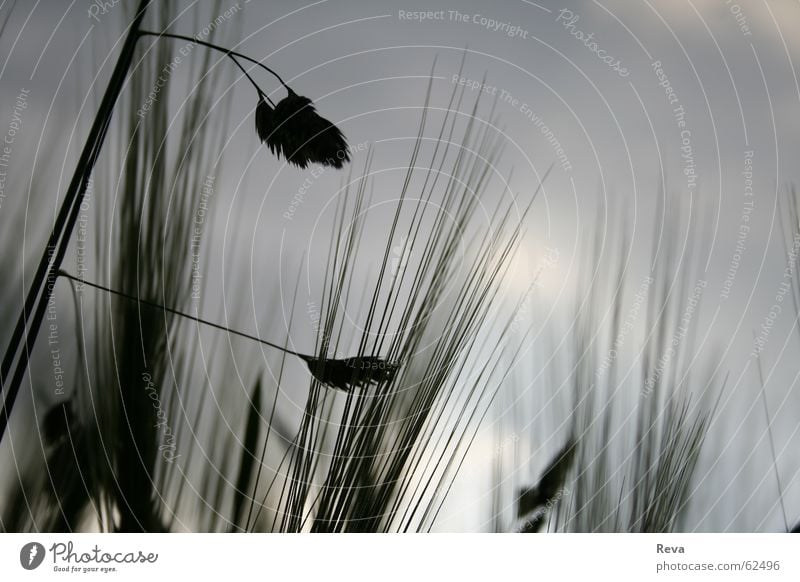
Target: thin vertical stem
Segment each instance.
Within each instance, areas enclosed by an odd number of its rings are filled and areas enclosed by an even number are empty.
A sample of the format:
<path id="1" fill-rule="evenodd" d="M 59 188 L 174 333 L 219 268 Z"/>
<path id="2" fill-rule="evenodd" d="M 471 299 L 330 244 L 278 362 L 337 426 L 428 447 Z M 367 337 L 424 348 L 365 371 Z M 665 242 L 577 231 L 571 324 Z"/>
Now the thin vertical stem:
<path id="1" fill-rule="evenodd" d="M 760 393 L 764 410 L 769 443 L 773 462 L 773 468 L 775 475 L 778 494 L 785 530 L 789 531 L 789 525 L 784 500 L 783 489 L 778 468 L 776 452 L 772 428 L 772 422 L 770 418 L 768 405 L 766 398 L 766 389 L 761 361 L 760 357 L 758 360 L 758 370 L 761 388 Z"/>
<path id="2" fill-rule="evenodd" d="M 0 368 L 0 385 L 3 396 L 2 408 L 0 412 L 0 442 L 4 436 L 13 406 L 28 365 L 29 358 L 55 284 L 57 273 L 66 253 L 94 165 L 99 155 L 113 115 L 114 107 L 123 87 L 134 56 L 134 51 L 139 35 L 139 29 L 151 0 L 140 0 L 137 12 L 130 26 L 120 54 L 82 151 L 41 259 L 38 266 Z M 8 383 L 8 376 L 17 355 L 19 359 L 12 378 Z"/>

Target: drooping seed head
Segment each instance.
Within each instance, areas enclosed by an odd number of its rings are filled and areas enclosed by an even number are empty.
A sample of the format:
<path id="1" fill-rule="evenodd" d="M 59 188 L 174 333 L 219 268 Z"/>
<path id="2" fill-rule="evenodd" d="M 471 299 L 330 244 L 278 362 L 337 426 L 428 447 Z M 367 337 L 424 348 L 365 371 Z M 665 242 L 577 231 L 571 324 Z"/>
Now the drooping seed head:
<path id="1" fill-rule="evenodd" d="M 309 98 L 298 95 L 289 89 L 288 95 L 272 108 L 261 98 L 256 110 L 256 128 L 259 138 L 269 146 L 271 152 L 278 157 L 282 156 L 289 162 L 301 168 L 305 168 L 312 162 L 340 169 L 350 160 L 348 145 L 343 133 L 332 123 L 318 114 L 312 102 Z"/>
<path id="2" fill-rule="evenodd" d="M 255 126 L 257 134 L 263 144 L 275 130 L 276 126 L 275 119 L 274 110 L 261 95 L 255 114 Z"/>
<path id="3" fill-rule="evenodd" d="M 373 356 L 364 356 L 341 359 L 334 359 L 304 358 L 312 375 L 320 382 L 333 388 L 345 391 L 350 391 L 358 387 L 366 387 L 372 385 L 388 384 L 392 381 L 401 364 L 392 362 Z"/>

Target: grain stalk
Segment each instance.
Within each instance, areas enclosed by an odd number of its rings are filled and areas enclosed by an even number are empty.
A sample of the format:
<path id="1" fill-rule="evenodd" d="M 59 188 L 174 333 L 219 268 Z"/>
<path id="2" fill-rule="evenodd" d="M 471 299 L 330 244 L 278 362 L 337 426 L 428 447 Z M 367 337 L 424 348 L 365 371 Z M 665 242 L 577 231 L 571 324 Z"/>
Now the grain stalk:
<path id="1" fill-rule="evenodd" d="M 313 162 L 340 168 L 350 159 L 346 140 L 337 127 L 317 114 L 310 99 L 297 95 L 276 72 L 252 57 L 194 37 L 139 30 L 151 0 L 141 0 L 134 19 L 129 28 L 121 53 L 98 111 L 38 267 L 0 368 L 0 384 L 3 396 L 2 410 L 0 410 L 0 442 L 4 436 L 12 409 L 28 366 L 29 359 L 49 302 L 52 297 L 57 277 L 71 238 L 94 166 L 99 156 L 112 119 L 116 103 L 126 81 L 138 39 L 147 36 L 190 41 L 225 54 L 241 70 L 257 91 L 259 102 L 256 113 L 256 127 L 258 135 L 274 154 L 285 157 L 287 161 L 302 168 Z M 254 63 L 274 76 L 288 90 L 288 96 L 272 108 L 265 100 L 266 94 L 237 59 Z M 8 377 L 17 355 L 19 359 L 9 383 Z"/>

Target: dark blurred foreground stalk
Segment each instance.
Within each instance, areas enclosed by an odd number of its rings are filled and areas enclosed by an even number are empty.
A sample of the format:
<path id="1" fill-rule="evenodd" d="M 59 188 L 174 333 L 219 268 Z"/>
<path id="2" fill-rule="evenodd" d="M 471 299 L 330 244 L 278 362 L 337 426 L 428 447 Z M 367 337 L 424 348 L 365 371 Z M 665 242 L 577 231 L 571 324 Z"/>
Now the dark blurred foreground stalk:
<path id="1" fill-rule="evenodd" d="M 51 298 L 57 275 L 66 252 L 93 169 L 99 155 L 111 121 L 115 105 L 124 85 L 132 62 L 141 24 L 150 0 L 140 0 L 136 14 L 128 30 L 122 49 L 88 136 L 44 251 L 40 260 L 0 368 L 0 384 L 3 396 L 2 409 L 0 413 L 0 443 L 4 436 L 16 397 L 28 366 L 28 361 L 48 304 Z M 18 361 L 12 377 L 8 380 L 12 365 L 19 355 Z"/>

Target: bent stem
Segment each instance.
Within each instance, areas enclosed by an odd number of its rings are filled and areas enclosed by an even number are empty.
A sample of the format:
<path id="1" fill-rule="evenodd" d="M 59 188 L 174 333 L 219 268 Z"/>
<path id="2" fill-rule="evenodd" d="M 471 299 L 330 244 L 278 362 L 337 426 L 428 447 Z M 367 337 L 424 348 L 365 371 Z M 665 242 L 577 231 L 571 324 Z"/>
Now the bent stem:
<path id="1" fill-rule="evenodd" d="M 148 306 L 257 342 L 302 359 L 306 364 L 311 375 L 320 382 L 332 388 L 347 392 L 358 386 L 376 385 L 391 382 L 400 365 L 372 356 L 360 356 L 342 359 L 331 359 L 324 357 L 317 357 L 300 353 L 250 334 L 238 331 L 168 307 L 91 282 L 80 279 L 60 269 L 57 275 L 78 283 Z"/>
<path id="2" fill-rule="evenodd" d="M 238 58 L 248 61 L 260 67 L 275 77 L 284 87 L 288 89 L 288 85 L 283 80 L 275 71 L 268 67 L 258 60 L 233 50 L 189 36 L 163 32 L 159 32 L 140 30 L 138 36 L 155 36 L 161 38 L 169 38 L 189 41 L 223 53 L 235 62 L 259 91 L 261 93 L 260 89 L 250 76 L 236 60 Z"/>
<path id="3" fill-rule="evenodd" d="M 248 339 L 255 341 L 286 353 L 307 360 L 313 360 L 314 357 L 294 351 L 250 334 L 232 329 L 222 325 L 153 302 L 92 282 L 76 277 L 65 271 L 59 269 L 58 276 L 66 278 L 79 284 L 84 284 L 101 291 L 127 299 L 134 302 L 165 311 L 174 315 L 181 317 Z"/>
<path id="4" fill-rule="evenodd" d="M 250 75 L 240 62 L 232 55 L 228 55 L 231 59 L 237 66 L 242 72 L 254 87 L 256 90 L 259 98 L 266 99 L 273 108 L 276 107 L 274 103 L 263 91 L 260 87 Z"/>

